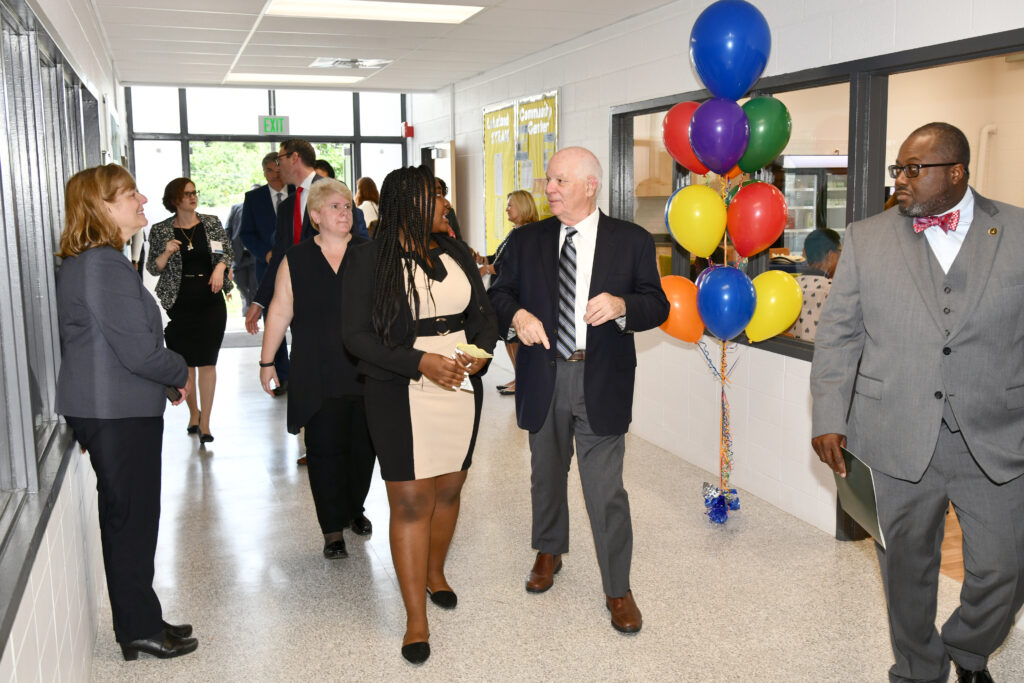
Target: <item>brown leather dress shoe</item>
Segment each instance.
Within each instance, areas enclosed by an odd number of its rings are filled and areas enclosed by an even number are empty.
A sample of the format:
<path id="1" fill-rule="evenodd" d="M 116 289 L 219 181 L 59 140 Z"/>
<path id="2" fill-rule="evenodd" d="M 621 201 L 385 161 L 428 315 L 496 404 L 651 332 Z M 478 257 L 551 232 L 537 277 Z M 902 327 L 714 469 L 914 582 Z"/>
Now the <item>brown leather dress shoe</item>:
<path id="1" fill-rule="evenodd" d="M 541 593 L 550 589 L 553 584 L 553 576 L 560 571 L 562 564 L 561 555 L 556 555 L 538 552 L 536 559 L 525 585 L 527 592 L 536 593 Z"/>
<path id="2" fill-rule="evenodd" d="M 611 614 L 611 624 L 618 632 L 630 634 L 640 632 L 642 625 L 642 615 L 634 600 L 630 589 L 624 597 L 618 598 L 613 598 L 606 596 L 606 605 Z"/>

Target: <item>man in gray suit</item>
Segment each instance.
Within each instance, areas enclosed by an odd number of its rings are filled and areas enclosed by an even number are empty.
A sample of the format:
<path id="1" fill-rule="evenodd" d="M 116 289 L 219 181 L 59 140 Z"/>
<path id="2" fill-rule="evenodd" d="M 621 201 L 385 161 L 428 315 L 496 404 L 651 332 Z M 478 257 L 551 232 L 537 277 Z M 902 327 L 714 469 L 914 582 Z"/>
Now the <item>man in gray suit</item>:
<path id="1" fill-rule="evenodd" d="M 849 225 L 837 272 L 818 329 L 811 378 L 814 450 L 837 474 L 846 475 L 840 447 L 845 446 L 874 469 L 879 521 L 887 547 L 878 551 L 888 607 L 894 663 L 890 670 L 891 681 L 946 681 L 952 657 L 960 681 L 991 681 L 986 660 L 1006 637 L 1024 600 L 1024 382 L 1024 209 L 989 200 L 968 187 L 969 146 L 961 130 L 944 123 L 930 123 L 913 132 L 902 145 L 891 172 L 898 209 Z M 936 599 L 945 513 L 952 501 L 963 529 L 965 576 L 960 606 L 943 625 L 941 635 L 935 627 Z"/>

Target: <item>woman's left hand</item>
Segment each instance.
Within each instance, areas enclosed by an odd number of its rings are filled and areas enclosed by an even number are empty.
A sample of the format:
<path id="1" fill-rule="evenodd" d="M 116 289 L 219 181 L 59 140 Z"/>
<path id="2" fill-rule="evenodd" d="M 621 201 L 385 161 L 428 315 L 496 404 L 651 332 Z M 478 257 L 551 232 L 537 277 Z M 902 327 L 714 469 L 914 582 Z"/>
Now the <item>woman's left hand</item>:
<path id="1" fill-rule="evenodd" d="M 458 362 L 464 366 L 468 375 L 474 375 L 480 371 L 486 364 L 488 359 L 471 357 L 461 352 L 457 352 L 456 354 Z"/>
<path id="2" fill-rule="evenodd" d="M 220 292 L 224 284 L 224 274 L 225 268 L 223 264 L 219 264 L 214 269 L 208 284 L 209 284 L 213 293 L 217 293 Z"/>

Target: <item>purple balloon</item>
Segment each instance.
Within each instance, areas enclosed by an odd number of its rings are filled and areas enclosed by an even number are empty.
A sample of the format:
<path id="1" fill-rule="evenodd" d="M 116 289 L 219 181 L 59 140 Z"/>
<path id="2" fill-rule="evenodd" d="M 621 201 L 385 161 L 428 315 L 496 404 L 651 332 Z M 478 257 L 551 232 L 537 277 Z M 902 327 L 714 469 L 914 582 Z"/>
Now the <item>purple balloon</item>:
<path id="1" fill-rule="evenodd" d="M 694 111 L 689 128 L 689 139 L 695 154 L 706 167 L 720 175 L 724 175 L 734 167 L 745 152 L 749 138 L 749 122 L 743 109 L 734 101 L 717 97 L 704 102 Z"/>

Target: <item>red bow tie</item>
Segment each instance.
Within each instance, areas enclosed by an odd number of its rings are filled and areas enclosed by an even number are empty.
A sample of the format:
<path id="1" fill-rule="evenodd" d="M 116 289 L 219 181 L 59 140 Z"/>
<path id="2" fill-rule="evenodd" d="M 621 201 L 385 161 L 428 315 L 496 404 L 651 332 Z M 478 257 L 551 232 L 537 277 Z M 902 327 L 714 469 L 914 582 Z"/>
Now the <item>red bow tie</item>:
<path id="1" fill-rule="evenodd" d="M 958 209 L 949 213 L 939 216 L 932 216 L 915 218 L 913 224 L 915 233 L 919 233 L 933 226 L 938 226 L 942 228 L 943 232 L 955 231 L 958 225 L 960 213 Z"/>

